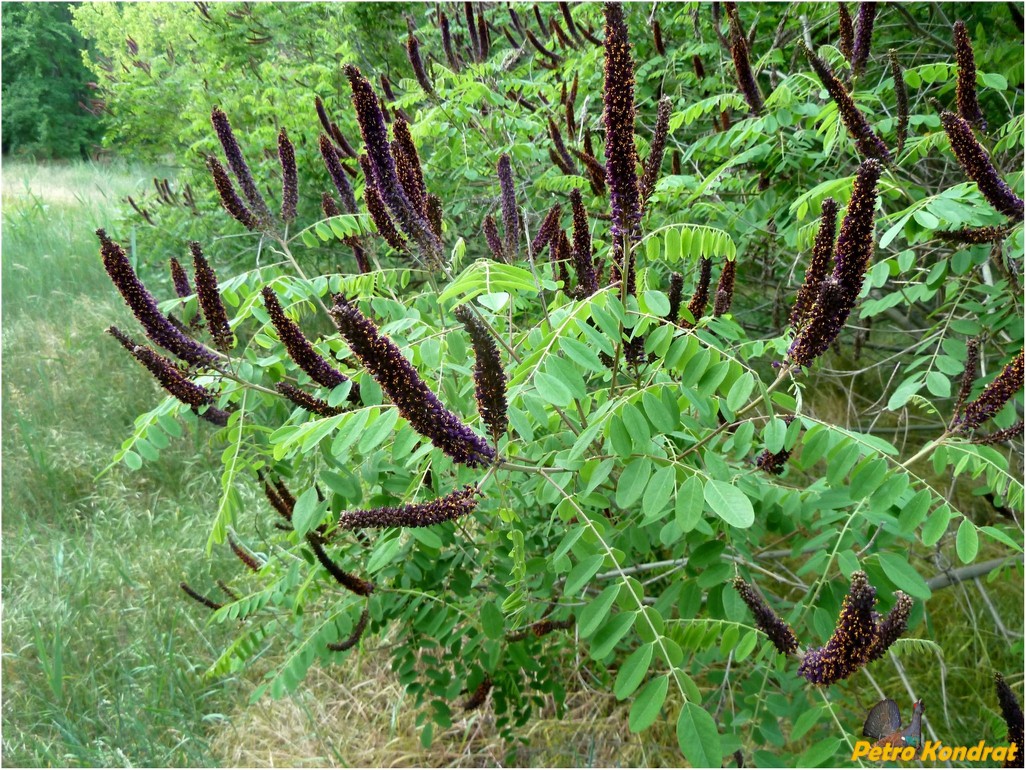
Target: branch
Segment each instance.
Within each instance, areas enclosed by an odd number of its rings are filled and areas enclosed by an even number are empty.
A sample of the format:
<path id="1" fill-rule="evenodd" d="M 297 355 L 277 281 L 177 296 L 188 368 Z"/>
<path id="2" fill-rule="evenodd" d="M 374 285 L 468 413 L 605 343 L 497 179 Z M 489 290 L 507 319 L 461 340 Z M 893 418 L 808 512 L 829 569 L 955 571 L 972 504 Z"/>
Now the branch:
<path id="1" fill-rule="evenodd" d="M 1003 565 L 1015 562 L 1022 562 L 1024 554 L 1020 553 L 1007 558 L 999 558 L 939 573 L 926 582 L 931 591 L 942 589 L 961 582 L 982 576 Z"/>

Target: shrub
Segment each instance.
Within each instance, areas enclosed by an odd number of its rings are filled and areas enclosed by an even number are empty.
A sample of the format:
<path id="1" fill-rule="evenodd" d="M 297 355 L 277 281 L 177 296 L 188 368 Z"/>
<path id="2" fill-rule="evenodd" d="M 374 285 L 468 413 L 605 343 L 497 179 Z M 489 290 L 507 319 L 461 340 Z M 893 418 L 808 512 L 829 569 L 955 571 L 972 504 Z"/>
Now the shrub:
<path id="1" fill-rule="evenodd" d="M 957 117 L 937 119 L 923 96 L 950 100 L 957 73 L 943 61 L 902 60 L 904 83 L 917 91 L 903 151 L 896 151 L 893 66 L 864 26 L 855 30 L 856 74 L 840 53 L 811 39 L 834 29 L 833 6 L 810 7 L 808 20 L 776 9 L 747 33 L 748 7 L 724 4 L 725 19 L 661 6 L 658 43 L 636 10 L 616 5 L 502 9 L 470 4 L 444 19 L 429 10 L 404 33 L 409 68 L 383 94 L 372 66 L 344 66 L 353 109 L 323 110 L 317 151 L 297 142 L 295 178 L 287 149 L 265 163 L 259 151 L 275 144 L 215 107 L 211 115 L 221 149 L 209 163 L 224 211 L 205 215 L 234 232 L 231 240 L 210 238 L 196 291 L 163 303 L 164 319 L 105 239 L 112 276 L 153 342 L 184 359 L 178 367 L 150 348 L 122 341 L 174 396 L 140 418 L 117 458 L 134 467 L 155 458 L 175 420 L 196 421 L 223 444 L 222 496 L 209 537 L 210 548 L 226 541 L 248 568 L 212 618 L 246 624 L 210 671 L 235 672 L 272 644 L 283 654 L 255 695 L 290 693 L 312 665 L 341 662 L 373 636 L 388 637 L 393 669 L 419 708 L 425 743 L 464 712 L 488 706 L 510 739 L 541 705 L 564 703 L 565 681 L 553 675 L 573 649 L 583 676 L 630 702 L 630 729 L 642 732 L 666 712 L 692 765 L 719 766 L 724 755 L 757 747 L 755 762 L 818 764 L 844 755 L 837 711 L 859 690 L 852 678 L 886 654 L 937 654 L 923 617 L 934 586 L 947 584 L 927 559 L 966 563 L 951 579 L 1013 572 L 1022 549 L 1022 531 L 949 491 L 950 483 L 1007 511 L 1022 511 L 1022 487 L 1004 450 L 1021 438 L 1022 316 L 1014 296 L 1022 241 L 1020 179 L 1003 171 L 1020 152 L 1021 121 L 982 94 L 988 124 L 998 126 L 989 154 Z M 260 258 L 213 289 L 214 258 L 243 228 Z M 842 386 L 859 416 L 837 420 L 828 409 L 833 388 Z M 930 432 L 923 445 L 890 442 L 912 423 Z M 211 329 L 213 348 L 192 339 L 198 306 Z M 948 244 L 968 229 L 987 228 L 985 245 Z M 357 269 L 319 272 L 308 252 Z M 968 352 L 985 335 L 986 376 Z M 787 278 L 811 247 L 803 287 Z M 316 131 L 314 94 L 309 94 L 307 131 Z M 275 511 L 278 528 L 267 538 L 261 522 Z M 302 213 L 291 227 L 296 184 Z M 1007 85 L 984 73 L 987 90 Z M 302 170 L 325 160 L 328 174 Z"/>

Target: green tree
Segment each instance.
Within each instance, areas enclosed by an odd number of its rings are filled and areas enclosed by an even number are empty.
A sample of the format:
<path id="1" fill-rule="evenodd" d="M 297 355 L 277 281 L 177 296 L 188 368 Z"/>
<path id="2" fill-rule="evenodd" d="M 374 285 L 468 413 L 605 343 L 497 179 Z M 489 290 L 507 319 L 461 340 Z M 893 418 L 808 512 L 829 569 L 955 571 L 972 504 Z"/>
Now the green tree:
<path id="1" fill-rule="evenodd" d="M 4 73 L 2 89 L 3 111 L 3 152 L 29 154 L 58 158 L 86 156 L 101 136 L 102 125 L 97 115 L 102 105 L 91 100 L 88 87 L 89 73 L 82 62 L 80 52 L 86 43 L 71 24 L 71 3 L 5 3 L 0 14 L 3 38 L 2 64 Z"/>

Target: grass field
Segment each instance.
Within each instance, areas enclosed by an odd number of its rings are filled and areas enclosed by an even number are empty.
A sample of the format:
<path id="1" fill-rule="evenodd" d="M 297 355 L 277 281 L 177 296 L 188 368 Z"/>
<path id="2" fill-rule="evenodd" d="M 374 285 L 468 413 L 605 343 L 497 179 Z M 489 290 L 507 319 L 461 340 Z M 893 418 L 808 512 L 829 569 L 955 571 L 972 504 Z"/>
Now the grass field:
<path id="1" fill-rule="evenodd" d="M 142 189 L 150 176 L 141 169 L 86 165 L 46 166 L 3 164 L 3 676 L 2 749 L 4 766 L 169 765 L 277 765 L 494 766 L 508 756 L 486 708 L 457 724 L 425 752 L 419 745 L 410 703 L 388 670 L 387 655 L 368 648 L 332 670 L 312 670 L 306 687 L 290 699 L 247 706 L 251 682 L 205 680 L 201 674 L 236 628 L 206 626 L 203 610 L 181 599 L 176 584 L 184 578 L 208 585 L 212 568 L 203 551 L 218 493 L 217 447 L 186 435 L 137 473 L 120 466 L 98 478 L 139 414 L 157 402 L 160 391 L 103 331 L 111 323 L 135 326 L 100 266 L 93 229 L 111 225 L 119 199 Z M 989 670 L 1004 670 L 1017 692 L 1022 680 L 1022 585 L 1003 580 L 995 584 L 967 583 L 937 593 L 928 606 L 932 621 L 930 637 L 946 651 L 946 660 L 927 655 L 874 667 L 875 681 L 907 711 L 906 682 L 927 702 L 928 723 L 946 743 L 991 738 L 1000 725 Z M 528 743 L 511 755 L 517 764 L 659 766 L 679 762 L 672 724 L 660 724 L 640 739 L 627 731 L 627 708 L 610 697 L 582 686 L 571 695 L 567 718 L 546 715 L 523 730 Z M 992 726 L 991 735 L 968 735 L 981 724 Z"/>
<path id="2" fill-rule="evenodd" d="M 135 416 L 158 401 L 158 390 L 103 331 L 111 323 L 132 320 L 100 266 L 93 229 L 110 224 L 119 199 L 140 189 L 148 177 L 142 170 L 84 165 L 40 166 L 4 163 L 3 198 L 3 761 L 5 765 L 200 765 L 216 763 L 206 739 L 227 704 L 223 685 L 202 680 L 203 662 L 218 645 L 217 629 L 204 629 L 202 617 L 176 596 L 179 579 L 208 571 L 202 548 L 217 484 L 214 475 L 200 470 L 214 454 L 184 438 L 164 453 L 161 462 L 134 474 L 121 467 L 96 480 L 130 429 Z"/>

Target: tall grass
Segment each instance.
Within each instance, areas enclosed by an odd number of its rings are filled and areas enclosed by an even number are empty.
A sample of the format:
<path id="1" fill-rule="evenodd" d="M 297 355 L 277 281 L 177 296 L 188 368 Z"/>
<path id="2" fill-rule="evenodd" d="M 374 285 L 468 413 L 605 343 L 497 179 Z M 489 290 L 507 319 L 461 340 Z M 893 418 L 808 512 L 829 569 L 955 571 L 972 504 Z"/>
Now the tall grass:
<path id="1" fill-rule="evenodd" d="M 177 583 L 185 576 L 204 584 L 211 569 L 203 552 L 210 507 L 216 499 L 216 476 L 207 471 L 213 451 L 201 440 L 184 437 L 162 454 L 161 461 L 134 474 L 120 467 L 96 479 L 131 428 L 134 417 L 161 398 L 156 387 L 103 331 L 112 322 L 128 324 L 132 319 L 111 286 L 99 262 L 93 229 L 110 224 L 117 199 L 138 191 L 148 178 L 141 170 L 80 164 L 61 167 L 5 164 L 3 196 L 3 489 L 3 761 L 5 765 L 209 765 L 214 763 L 206 737 L 227 706 L 224 686 L 202 679 L 202 664 L 222 644 L 222 628 L 206 629 L 202 610 L 179 599 Z"/>

